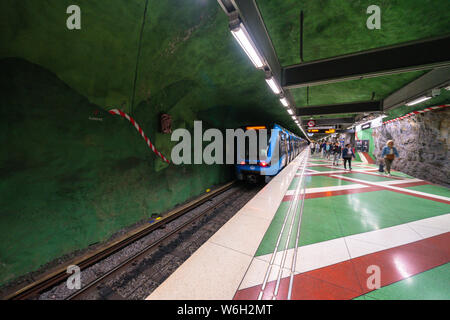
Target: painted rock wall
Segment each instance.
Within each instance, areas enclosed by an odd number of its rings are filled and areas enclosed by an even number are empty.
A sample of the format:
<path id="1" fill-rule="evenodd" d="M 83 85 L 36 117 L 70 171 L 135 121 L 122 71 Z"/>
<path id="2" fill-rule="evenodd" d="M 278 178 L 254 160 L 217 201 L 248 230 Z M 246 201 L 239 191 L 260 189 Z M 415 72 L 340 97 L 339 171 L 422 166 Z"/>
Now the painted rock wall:
<path id="1" fill-rule="evenodd" d="M 449 157 L 450 139 L 449 135 L 450 123 L 450 111 L 447 107 L 446 109 L 419 114 L 408 118 L 384 125 L 373 130 L 373 135 L 375 146 L 374 154 L 378 160 L 381 155 L 382 148 L 386 145 L 387 140 L 393 139 L 396 147 L 399 152 L 400 158 L 394 161 L 393 168 L 415 177 L 431 182 L 447 186 L 450 186 L 450 164 Z"/>

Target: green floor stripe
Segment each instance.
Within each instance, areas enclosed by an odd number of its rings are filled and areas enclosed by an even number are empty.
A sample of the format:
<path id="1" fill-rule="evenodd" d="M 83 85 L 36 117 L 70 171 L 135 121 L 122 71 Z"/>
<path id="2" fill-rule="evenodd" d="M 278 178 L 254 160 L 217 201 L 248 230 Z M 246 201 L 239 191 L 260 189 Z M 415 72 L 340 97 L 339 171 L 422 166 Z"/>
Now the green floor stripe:
<path id="1" fill-rule="evenodd" d="M 299 245 L 302 246 L 334 239 L 355 234 L 373 231 L 443 214 L 450 212 L 450 205 L 425 199 L 386 190 L 378 191 L 305 200 Z M 277 237 L 281 229 L 282 223 L 290 202 L 282 202 L 257 251 L 256 256 L 267 254 L 273 252 Z M 294 248 L 292 241 L 289 248 Z"/>
<path id="2" fill-rule="evenodd" d="M 360 173 L 350 173 L 342 175 L 345 177 L 363 180 L 365 181 L 376 182 L 380 182 L 384 181 L 395 180 L 387 176 L 381 176 L 383 175 L 377 176 L 368 174 Z"/>
<path id="3" fill-rule="evenodd" d="M 440 266 L 392 284 L 381 288 L 359 297 L 353 300 L 367 300 L 371 299 L 384 300 L 450 300 L 450 263 Z"/>
<path id="4" fill-rule="evenodd" d="M 355 183 L 338 179 L 325 176 L 306 176 L 305 179 L 306 188 L 313 188 L 322 187 L 335 186 L 348 185 L 355 184 Z M 297 177 L 295 178 L 294 178 L 289 187 L 289 190 L 294 190 L 301 178 Z"/>
<path id="5" fill-rule="evenodd" d="M 322 172 L 332 171 L 336 171 L 338 168 L 328 168 L 320 166 L 315 166 L 313 167 L 308 167 L 308 169 Z"/>

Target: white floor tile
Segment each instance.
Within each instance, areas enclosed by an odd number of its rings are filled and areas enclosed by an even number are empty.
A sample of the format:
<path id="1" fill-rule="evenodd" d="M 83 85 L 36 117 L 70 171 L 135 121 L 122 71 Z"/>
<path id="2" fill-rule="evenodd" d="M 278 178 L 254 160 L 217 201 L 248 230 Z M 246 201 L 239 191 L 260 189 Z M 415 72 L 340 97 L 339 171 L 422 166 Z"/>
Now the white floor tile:
<path id="1" fill-rule="evenodd" d="M 389 248 L 387 247 L 382 245 L 354 239 L 346 237 L 345 239 L 349 253 L 351 258 L 354 258 L 369 254 L 387 249 Z"/>
<path id="2" fill-rule="evenodd" d="M 429 218 L 416 221 L 410 223 L 410 224 L 423 226 L 426 227 L 444 230 L 444 231 L 449 232 L 450 230 L 450 214 L 443 214 L 445 215 L 441 215 Z"/>
<path id="3" fill-rule="evenodd" d="M 407 225 L 416 232 L 423 238 L 427 238 L 442 234 L 448 232 L 448 230 L 441 229 L 425 226 L 418 224 L 417 224 L 412 223 Z"/>
<path id="4" fill-rule="evenodd" d="M 161 285 L 146 299 L 153 300 L 228 300 L 232 299 L 252 259 L 250 256 L 207 242 L 201 247 L 179 268 Z"/>
<path id="5" fill-rule="evenodd" d="M 310 245 L 299 247 L 296 264 L 296 272 L 302 273 L 308 271 L 320 268 L 329 265 L 335 264 L 344 261 L 349 260 L 350 258 L 345 242 L 343 238 L 339 238 Z"/>
<path id="6" fill-rule="evenodd" d="M 364 241 L 371 243 L 376 244 L 387 247 L 393 247 L 420 240 L 423 239 L 418 234 L 405 225 L 396 226 L 373 231 L 361 234 L 358 234 L 347 237 L 347 239 L 354 239 Z"/>
<path id="7" fill-rule="evenodd" d="M 242 214 L 243 215 L 236 215 L 231 219 L 218 231 L 211 237 L 209 241 L 240 252 L 248 255 L 253 256 L 257 249 L 266 231 L 270 224 L 270 220 Z"/>

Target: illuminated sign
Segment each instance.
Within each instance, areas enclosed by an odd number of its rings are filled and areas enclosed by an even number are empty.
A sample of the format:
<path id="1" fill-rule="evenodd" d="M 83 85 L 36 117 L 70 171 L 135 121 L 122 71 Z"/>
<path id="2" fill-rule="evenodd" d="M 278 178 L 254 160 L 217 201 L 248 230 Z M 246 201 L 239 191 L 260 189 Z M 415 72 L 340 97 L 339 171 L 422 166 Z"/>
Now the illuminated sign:
<path id="1" fill-rule="evenodd" d="M 361 129 L 363 130 L 368 129 L 371 127 L 371 122 L 367 122 L 369 123 L 364 123 L 366 124 L 361 125 Z"/>
<path id="2" fill-rule="evenodd" d="M 334 129 L 307 129 L 308 133 L 322 133 L 324 134 L 335 133 L 336 130 Z"/>
<path id="3" fill-rule="evenodd" d="M 250 126 L 246 127 L 246 130 L 255 130 L 266 129 L 266 126 Z"/>

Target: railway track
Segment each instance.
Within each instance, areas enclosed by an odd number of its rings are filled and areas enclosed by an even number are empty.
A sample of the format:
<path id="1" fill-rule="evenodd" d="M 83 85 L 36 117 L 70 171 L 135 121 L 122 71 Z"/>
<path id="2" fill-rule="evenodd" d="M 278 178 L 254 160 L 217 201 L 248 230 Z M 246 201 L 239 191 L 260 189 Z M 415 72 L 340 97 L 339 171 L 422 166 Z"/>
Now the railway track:
<path id="1" fill-rule="evenodd" d="M 45 276 L 24 287 L 18 289 L 6 296 L 1 298 L 7 300 L 19 300 L 34 299 L 44 292 L 48 291 L 57 286 L 65 282 L 70 275 L 66 271 L 68 266 L 74 264 L 78 266 L 82 271 L 104 260 L 137 241 L 145 237 L 158 229 L 165 228 L 165 226 L 210 201 L 212 205 L 207 206 L 184 222 L 180 224 L 172 230 L 166 233 L 161 237 L 145 246 L 142 250 L 136 252 L 94 280 L 85 285 L 80 289 L 64 298 L 70 300 L 83 299 L 88 296 L 96 293 L 101 284 L 110 280 L 119 274 L 123 273 L 131 266 L 135 265 L 146 256 L 165 244 L 170 242 L 177 235 L 188 229 L 194 225 L 206 215 L 224 204 L 231 198 L 243 190 L 243 186 L 239 186 L 233 181 L 222 186 L 194 200 L 171 211 L 163 218 L 155 222 L 148 226 L 143 227 L 98 250 L 75 261 L 71 261 L 52 273 Z M 228 190 L 231 190 L 218 201 L 212 201 Z"/>

